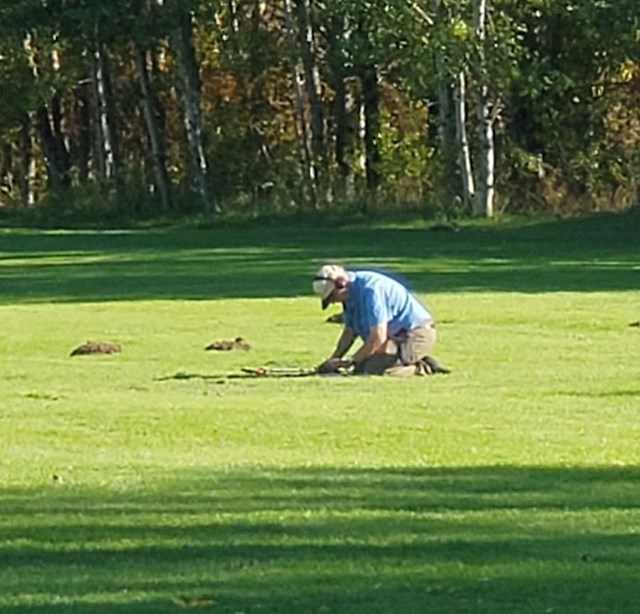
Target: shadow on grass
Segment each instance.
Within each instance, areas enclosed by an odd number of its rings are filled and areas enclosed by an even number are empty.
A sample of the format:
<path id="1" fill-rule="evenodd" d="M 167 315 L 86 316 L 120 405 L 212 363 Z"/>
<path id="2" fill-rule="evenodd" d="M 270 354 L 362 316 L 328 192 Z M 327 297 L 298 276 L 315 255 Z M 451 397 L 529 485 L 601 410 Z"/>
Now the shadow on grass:
<path id="1" fill-rule="evenodd" d="M 358 227 L 350 228 L 249 226 L 196 230 L 73 232 L 52 232 L 9 230 L 0 231 L 0 302 L 126 300 L 164 298 L 199 299 L 309 295 L 312 272 L 325 260 L 338 258 L 353 266 L 378 266 L 404 274 L 416 291 L 427 292 L 482 290 L 532 292 L 563 290 L 583 291 L 634 290 L 640 286 L 640 263 L 637 250 L 640 215 L 635 212 L 624 215 L 515 227 L 491 226 L 468 227 L 457 233 L 434 233 L 422 228 L 392 228 Z"/>
<path id="2" fill-rule="evenodd" d="M 198 469 L 157 477 L 144 493 L 88 492 L 79 485 L 28 491 L 5 489 L 0 499 L 0 565 L 4 571 L 0 595 L 0 610 L 17 614 L 163 612 L 207 608 L 214 612 L 350 613 L 487 612 L 636 612 L 640 589 L 637 579 L 640 566 L 639 501 L 640 468 L 550 468 L 496 467 L 421 469 L 270 469 L 218 472 Z"/>

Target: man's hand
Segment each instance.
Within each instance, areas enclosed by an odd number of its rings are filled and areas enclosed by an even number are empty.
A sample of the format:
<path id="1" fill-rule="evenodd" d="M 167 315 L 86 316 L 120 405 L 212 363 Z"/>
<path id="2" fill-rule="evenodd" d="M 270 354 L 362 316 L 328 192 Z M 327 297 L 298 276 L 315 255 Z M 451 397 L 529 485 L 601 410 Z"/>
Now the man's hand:
<path id="1" fill-rule="evenodd" d="M 330 358 L 322 363 L 318 368 L 317 371 L 322 374 L 335 373 L 342 369 L 351 367 L 353 364 L 353 360 L 347 360 L 340 358 Z"/>

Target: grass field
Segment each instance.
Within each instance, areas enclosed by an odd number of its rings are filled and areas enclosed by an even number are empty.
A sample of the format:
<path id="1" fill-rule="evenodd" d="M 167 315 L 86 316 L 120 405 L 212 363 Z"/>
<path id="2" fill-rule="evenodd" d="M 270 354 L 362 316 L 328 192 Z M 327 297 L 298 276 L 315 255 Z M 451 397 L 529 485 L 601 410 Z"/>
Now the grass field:
<path id="1" fill-rule="evenodd" d="M 263 225 L 133 231 L 48 231 L 0 229 L 0 303 L 2 374 L 0 378 L 0 612 L 26 614 L 219 612 L 246 613 L 636 613 L 640 603 L 640 331 L 628 324 L 640 319 L 640 215 L 634 214 L 550 223 L 471 224 L 457 233 L 430 233 L 421 223 L 351 227 Z M 451 375 L 409 379 L 364 378 L 232 379 L 244 365 L 314 366 L 330 352 L 339 332 L 310 294 L 310 279 L 322 260 L 336 257 L 354 266 L 372 265 L 403 274 L 439 320 L 440 342 L 434 355 L 453 371 Z M 120 342 L 120 355 L 69 357 L 70 350 L 87 340 Z M 208 342 L 244 335 L 253 346 L 251 352 L 204 352 Z"/>

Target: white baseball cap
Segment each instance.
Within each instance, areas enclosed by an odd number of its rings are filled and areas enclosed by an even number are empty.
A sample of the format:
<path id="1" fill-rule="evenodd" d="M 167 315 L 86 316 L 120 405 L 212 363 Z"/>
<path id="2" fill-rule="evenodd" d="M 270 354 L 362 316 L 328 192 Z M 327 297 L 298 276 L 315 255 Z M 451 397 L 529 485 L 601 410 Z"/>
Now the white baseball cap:
<path id="1" fill-rule="evenodd" d="M 330 302 L 330 298 L 336 287 L 336 280 L 348 280 L 348 276 L 347 272 L 343 266 L 338 264 L 324 264 L 317 272 L 314 278 L 313 285 L 313 292 L 321 298 L 322 310 L 326 309 Z"/>

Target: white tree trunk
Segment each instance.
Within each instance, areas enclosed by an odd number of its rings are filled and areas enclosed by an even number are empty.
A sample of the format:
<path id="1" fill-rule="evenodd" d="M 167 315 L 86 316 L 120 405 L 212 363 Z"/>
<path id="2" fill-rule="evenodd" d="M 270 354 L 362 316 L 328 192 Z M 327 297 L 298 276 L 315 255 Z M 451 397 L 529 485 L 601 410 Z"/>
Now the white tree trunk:
<path id="1" fill-rule="evenodd" d="M 471 153 L 466 125 L 466 76 L 462 70 L 458 74 L 454 90 L 456 131 L 459 147 L 459 161 L 464 193 L 463 198 L 465 209 L 468 211 L 475 199 L 475 185 L 472 166 Z"/>
<path id="2" fill-rule="evenodd" d="M 495 190 L 494 186 L 495 166 L 495 150 L 492 108 L 487 82 L 485 50 L 486 34 L 487 0 L 475 0 L 474 13 L 476 32 L 479 50 L 479 64 L 478 68 L 479 82 L 477 88 L 476 112 L 478 124 L 479 154 L 478 161 L 478 179 L 474 213 L 479 216 L 491 218 L 494 214 L 494 206 Z"/>
<path id="3" fill-rule="evenodd" d="M 318 164 L 324 154 L 325 129 L 324 122 L 324 117 L 321 98 L 322 94 L 319 70 L 317 64 L 315 35 L 311 20 L 311 9 L 309 0 L 296 0 L 296 4 L 299 34 L 301 59 L 304 69 L 306 85 L 311 117 L 312 139 L 312 149 Z"/>
<path id="4" fill-rule="evenodd" d="M 476 214 L 490 218 L 494 216 L 494 209 L 495 189 L 494 185 L 495 177 L 495 150 L 493 124 L 488 99 L 487 88 L 482 86 L 478 104 L 478 126 L 480 151 L 478 169 L 479 174 L 476 198 Z"/>
<path id="5" fill-rule="evenodd" d="M 22 203 L 29 207 L 35 206 L 37 199 L 36 189 L 37 183 L 37 166 L 36 159 L 34 155 L 33 117 L 25 113 L 22 118 L 21 127 L 19 135 L 20 143 L 20 151 L 19 182 Z"/>
<path id="6" fill-rule="evenodd" d="M 193 30 L 192 15 L 187 7 L 182 6 L 179 0 L 157 0 L 158 4 L 173 12 L 172 17 L 176 20 L 170 36 L 170 43 L 176 58 L 179 85 L 178 89 L 182 105 L 182 111 L 188 147 L 190 178 L 193 189 L 204 210 L 208 212 L 219 212 L 219 207 L 209 189 L 207 180 L 209 169 L 204 144 L 204 122 L 201 101 L 201 87 L 198 62 L 193 44 Z"/>
<path id="7" fill-rule="evenodd" d="M 158 120 L 156 112 L 156 101 L 151 87 L 147 63 L 147 53 L 137 42 L 134 47 L 134 52 L 142 98 L 142 107 L 146 125 L 151 153 L 151 164 L 153 172 L 155 186 L 162 210 L 167 212 L 171 207 L 171 189 L 166 166 L 166 155 L 163 135 Z"/>
<path id="8" fill-rule="evenodd" d="M 347 87 L 348 63 L 348 56 L 346 49 L 350 35 L 350 28 L 345 15 L 339 15 L 330 20 L 327 30 L 327 36 L 329 40 L 327 62 L 333 77 L 332 85 L 334 92 L 331 105 L 334 129 L 334 146 L 335 160 L 338 172 L 337 177 L 337 193 L 344 199 L 354 199 L 354 183 L 353 160 L 355 130 L 354 125 L 354 97 Z"/>
<path id="9" fill-rule="evenodd" d="M 297 51 L 293 55 L 293 76 L 295 109 L 299 127 L 299 138 L 304 185 L 306 185 L 311 205 L 315 209 L 318 204 L 317 178 L 318 174 L 313 153 L 311 138 L 312 130 L 305 109 L 305 73 L 303 63 L 298 50 L 298 39 L 294 16 L 294 9 L 292 0 L 285 0 L 285 12 L 287 28 L 288 41 L 292 48 Z"/>
<path id="10" fill-rule="evenodd" d="M 109 87 L 107 81 L 106 59 L 104 55 L 104 51 L 100 43 L 96 42 L 93 54 L 92 73 L 92 85 L 93 103 L 95 118 L 95 156 L 96 168 L 98 176 L 104 179 L 113 179 L 116 174 L 116 165 L 115 148 L 109 110 Z"/>

